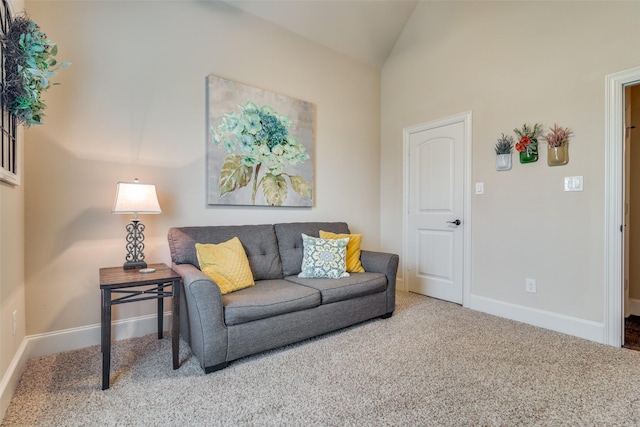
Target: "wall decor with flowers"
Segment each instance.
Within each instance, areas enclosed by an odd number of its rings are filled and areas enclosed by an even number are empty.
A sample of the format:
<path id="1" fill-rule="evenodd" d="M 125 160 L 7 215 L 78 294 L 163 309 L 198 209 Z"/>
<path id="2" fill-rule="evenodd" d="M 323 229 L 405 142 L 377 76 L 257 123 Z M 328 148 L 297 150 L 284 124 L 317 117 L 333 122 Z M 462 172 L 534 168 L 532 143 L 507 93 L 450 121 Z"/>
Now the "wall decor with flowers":
<path id="1" fill-rule="evenodd" d="M 521 164 L 537 162 L 538 158 L 538 139 L 543 130 L 542 126 L 537 123 L 532 127 L 525 123 L 522 127 L 514 129 L 518 139 L 518 141 L 515 146 L 516 149 L 519 153 L 520 162 Z"/>
<path id="2" fill-rule="evenodd" d="M 315 109 L 314 104 L 211 75 L 208 78 L 208 123 L 211 139 L 207 144 L 207 204 L 214 205 L 294 206 L 307 207 L 313 206 Z"/>
<path id="3" fill-rule="evenodd" d="M 512 152 L 514 145 L 514 140 L 513 136 L 502 133 L 502 136 L 498 140 L 495 146 L 496 158 L 496 171 L 507 171 L 511 170 L 512 166 Z"/>
<path id="4" fill-rule="evenodd" d="M 512 165 L 511 158 L 512 149 L 515 148 L 519 155 L 520 163 L 524 164 L 536 162 L 539 156 L 539 138 L 548 143 L 547 156 L 547 165 L 552 166 L 566 165 L 569 159 L 568 150 L 569 137 L 574 133 L 568 128 L 559 126 L 555 124 L 545 133 L 542 125 L 536 123 L 532 126 L 526 123 L 520 128 L 513 129 L 517 139 L 514 146 L 514 138 L 510 135 L 505 135 L 503 132 L 494 147 L 496 154 L 496 170 L 501 171 L 506 171 L 511 170 Z"/>
<path id="5" fill-rule="evenodd" d="M 548 151 L 547 162 L 549 166 L 558 166 L 567 164 L 569 159 L 568 150 L 568 145 L 569 139 L 573 132 L 568 128 L 559 127 L 555 122 L 554 126 L 550 128 L 549 132 L 545 135 L 543 137 L 548 144 Z"/>
<path id="6" fill-rule="evenodd" d="M 58 51 L 56 43 L 50 40 L 37 24 L 25 15 L 21 15 L 12 19 L 0 38 L 2 47 L 4 80 L 2 86 L 2 98 L 3 104 L 18 121 L 28 127 L 41 124 L 46 106 L 41 95 L 54 84 L 49 80 L 56 75 L 59 68 L 70 66 L 69 62 L 58 62 L 55 58 Z"/>
<path id="7" fill-rule="evenodd" d="M 0 45 L 2 70 L 0 72 L 0 181 L 19 186 L 20 176 L 18 154 L 18 125 L 22 124 L 28 127 L 42 124 L 46 105 L 41 95 L 52 86 L 51 78 L 55 76 L 59 68 L 69 66 L 68 62 L 59 62 L 55 59 L 58 49 L 56 44 L 48 38 L 38 25 L 24 14 L 13 17 L 7 0 L 2 0 L 0 7 Z"/>

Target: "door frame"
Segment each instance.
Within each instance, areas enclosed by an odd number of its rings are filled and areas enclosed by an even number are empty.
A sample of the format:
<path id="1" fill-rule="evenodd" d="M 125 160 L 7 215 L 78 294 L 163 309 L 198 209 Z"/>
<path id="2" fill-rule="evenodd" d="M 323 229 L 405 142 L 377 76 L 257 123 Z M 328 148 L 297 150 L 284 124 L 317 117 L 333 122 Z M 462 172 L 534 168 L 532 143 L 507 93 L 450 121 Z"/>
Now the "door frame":
<path id="1" fill-rule="evenodd" d="M 402 206 L 403 212 L 402 219 L 403 241 L 402 248 L 403 254 L 401 263 L 403 279 L 406 278 L 407 266 L 409 220 L 409 152 L 409 141 L 412 134 L 461 122 L 463 123 L 463 207 L 463 219 L 464 223 L 463 234 L 463 286 L 462 305 L 466 307 L 470 301 L 471 289 L 471 226 L 472 222 L 471 195 L 472 145 L 472 111 L 462 113 L 416 125 L 403 128 L 403 202 Z M 408 280 L 403 280 L 402 287 L 404 291 L 408 291 Z"/>
<path id="2" fill-rule="evenodd" d="M 624 95 L 625 87 L 630 84 L 640 82 L 640 67 L 631 69 L 605 76 L 605 246 L 604 250 L 605 260 L 604 312 L 603 343 L 617 347 L 622 346 L 624 329 L 624 264 L 623 251 L 624 237 L 621 228 L 624 222 L 624 153 L 623 149 L 624 141 Z"/>

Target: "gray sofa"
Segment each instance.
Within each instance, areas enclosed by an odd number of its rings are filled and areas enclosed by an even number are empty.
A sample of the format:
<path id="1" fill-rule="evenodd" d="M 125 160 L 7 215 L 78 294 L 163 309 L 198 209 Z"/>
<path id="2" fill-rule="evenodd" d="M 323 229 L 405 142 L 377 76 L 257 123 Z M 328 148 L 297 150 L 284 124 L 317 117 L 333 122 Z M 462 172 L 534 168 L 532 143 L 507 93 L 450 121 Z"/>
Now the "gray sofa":
<path id="1" fill-rule="evenodd" d="M 335 233 L 350 233 L 347 224 L 340 222 L 310 222 L 267 225 L 180 227 L 169 229 L 168 237 L 173 269 L 181 275 L 183 284 L 180 317 L 180 333 L 189 345 L 206 373 L 225 368 L 229 362 L 245 356 L 282 346 L 378 317 L 390 317 L 394 310 L 398 255 L 362 250 L 361 258 L 365 273 L 351 273 L 350 277 L 338 279 L 303 279 L 296 276 L 300 272 L 303 254 L 301 233 L 317 237 L 321 229 Z M 237 236 L 244 246 L 256 285 L 242 290 L 222 295 L 217 285 L 200 271 L 194 243 L 217 244 Z"/>

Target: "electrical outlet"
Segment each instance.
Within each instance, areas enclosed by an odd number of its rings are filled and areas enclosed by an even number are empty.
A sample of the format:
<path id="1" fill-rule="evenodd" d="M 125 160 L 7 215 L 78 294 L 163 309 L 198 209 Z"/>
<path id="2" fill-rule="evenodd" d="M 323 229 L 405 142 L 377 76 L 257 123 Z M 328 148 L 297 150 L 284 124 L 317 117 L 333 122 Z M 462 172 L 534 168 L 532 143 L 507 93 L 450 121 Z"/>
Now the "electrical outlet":
<path id="1" fill-rule="evenodd" d="M 17 329 L 17 310 L 14 310 L 12 314 L 12 332 L 14 336 L 15 336 Z"/>
<path id="2" fill-rule="evenodd" d="M 526 292 L 531 293 L 537 293 L 537 287 L 536 280 L 534 279 L 527 278 L 525 282 L 525 286 Z"/>

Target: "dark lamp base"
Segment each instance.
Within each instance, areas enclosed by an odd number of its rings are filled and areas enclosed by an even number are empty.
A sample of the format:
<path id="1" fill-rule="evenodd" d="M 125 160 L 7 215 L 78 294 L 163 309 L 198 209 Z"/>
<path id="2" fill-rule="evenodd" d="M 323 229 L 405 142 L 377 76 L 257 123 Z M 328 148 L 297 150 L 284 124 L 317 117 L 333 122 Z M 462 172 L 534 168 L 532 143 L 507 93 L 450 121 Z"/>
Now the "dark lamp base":
<path id="1" fill-rule="evenodd" d="M 122 267 L 126 270 L 130 269 L 147 268 L 147 263 L 143 261 L 139 261 L 135 262 L 125 262 Z"/>

